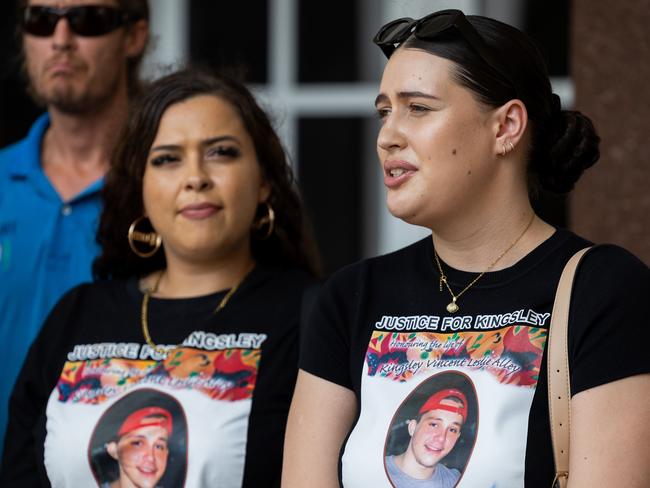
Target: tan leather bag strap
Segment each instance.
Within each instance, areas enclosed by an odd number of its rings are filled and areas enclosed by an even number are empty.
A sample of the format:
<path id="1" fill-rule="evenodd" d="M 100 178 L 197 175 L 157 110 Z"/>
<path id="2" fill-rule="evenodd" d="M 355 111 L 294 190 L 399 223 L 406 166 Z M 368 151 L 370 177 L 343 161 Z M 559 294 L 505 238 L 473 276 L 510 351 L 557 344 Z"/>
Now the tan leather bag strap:
<path id="1" fill-rule="evenodd" d="M 566 487 L 569 474 L 570 404 L 571 396 L 568 356 L 568 329 L 569 309 L 574 278 L 577 267 L 583 256 L 591 248 L 585 248 L 574 255 L 567 263 L 562 273 L 557 290 L 552 311 L 548 343 L 548 359 L 547 363 L 549 410 L 553 450 L 556 474 L 552 486 Z"/>

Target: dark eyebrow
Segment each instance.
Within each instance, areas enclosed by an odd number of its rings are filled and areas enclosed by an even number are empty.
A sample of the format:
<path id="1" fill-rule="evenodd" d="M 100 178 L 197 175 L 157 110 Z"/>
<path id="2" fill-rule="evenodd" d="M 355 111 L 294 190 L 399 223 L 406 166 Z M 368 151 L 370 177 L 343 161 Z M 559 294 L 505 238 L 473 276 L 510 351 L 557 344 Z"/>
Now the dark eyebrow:
<path id="1" fill-rule="evenodd" d="M 420 98 L 430 99 L 435 100 L 440 100 L 440 98 L 436 96 L 426 93 L 418 91 L 407 91 L 403 92 L 399 92 L 397 95 L 399 99 Z"/>
<path id="2" fill-rule="evenodd" d="M 204 140 L 201 143 L 202 146 L 209 146 L 219 142 L 228 141 L 237 142 L 239 145 L 240 141 L 236 137 L 228 135 L 224 135 Z M 151 148 L 150 152 L 161 151 L 171 151 L 180 150 L 182 147 L 179 145 L 170 144 L 168 145 L 162 145 L 156 146 Z"/>
<path id="3" fill-rule="evenodd" d="M 434 420 L 444 422 L 445 419 L 441 418 L 443 417 L 435 417 L 431 419 L 431 417 L 429 420 Z M 458 427 L 462 427 L 462 423 L 461 423 L 454 421 L 450 423 L 460 426 Z"/>
<path id="4" fill-rule="evenodd" d="M 221 136 L 208 139 L 203 141 L 201 145 L 206 146 L 212 145 L 219 142 L 228 141 L 234 142 L 239 144 L 240 142 L 235 136 L 227 135 L 223 135 L 225 136 Z"/>
<path id="5" fill-rule="evenodd" d="M 400 99 L 421 98 L 435 100 L 440 100 L 440 98 L 436 96 L 424 92 L 418 91 L 405 91 L 397 93 L 397 97 Z M 375 107 L 380 103 L 387 102 L 388 100 L 388 96 L 384 94 L 379 94 L 375 100 Z"/>

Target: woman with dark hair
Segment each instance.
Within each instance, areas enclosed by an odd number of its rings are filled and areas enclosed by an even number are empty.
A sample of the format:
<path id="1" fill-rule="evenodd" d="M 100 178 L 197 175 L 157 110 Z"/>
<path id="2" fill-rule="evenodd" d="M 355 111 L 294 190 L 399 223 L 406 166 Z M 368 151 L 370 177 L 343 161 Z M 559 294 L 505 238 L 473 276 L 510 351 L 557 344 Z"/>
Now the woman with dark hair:
<path id="1" fill-rule="evenodd" d="M 258 263 L 275 264 L 300 268 L 315 276 L 320 273 L 320 265 L 315 243 L 308 227 L 300 197 L 295 189 L 293 175 L 281 143 L 268 118 L 245 87 L 224 77 L 218 78 L 198 72 L 183 71 L 164 78 L 148 88 L 147 97 L 134 110 L 126 131 L 126 135 L 116 149 L 113 159 L 113 168 L 106 178 L 106 187 L 104 191 L 105 209 L 102 215 L 98 237 L 103 252 L 93 265 L 94 277 L 101 279 L 120 277 L 143 276 L 166 266 L 167 253 L 157 252 L 146 260 L 135 253 L 124 238 L 133 222 L 143 215 L 143 184 L 145 166 L 163 114 L 170 106 L 200 95 L 213 95 L 228 102 L 250 138 L 268 197 L 258 205 L 254 223 L 259 228 L 249 240 L 253 259 Z"/>
<path id="2" fill-rule="evenodd" d="M 571 255 L 591 244 L 566 230 L 554 228 L 536 216 L 529 199 L 539 186 L 562 194 L 570 191 L 582 172 L 597 161 L 599 140 L 589 119 L 579 112 L 562 110 L 558 96 L 553 94 L 544 61 L 530 39 L 517 29 L 494 20 L 447 9 L 419 19 L 398 19 L 381 28 L 374 40 L 388 58 L 375 105 L 382 124 L 376 143 L 391 213 L 402 220 L 431 229 L 432 236 L 396 252 L 351 266 L 335 274 L 321 291 L 304 335 L 299 374 L 287 430 L 283 479 L 285 487 L 392 486 L 384 462 L 386 434 L 398 405 L 424 380 L 446 371 L 464 375 L 475 385 L 477 398 L 477 430 L 474 448 L 456 487 L 550 487 L 555 475 L 550 433 L 545 349 L 552 306 L 560 274 Z M 591 250 L 581 262 L 573 289 L 568 344 L 571 379 L 570 486 L 642 488 L 650 485 L 650 361 L 647 353 L 650 274 L 646 265 L 620 247 L 604 245 Z M 422 476 L 410 478 L 407 486 L 429 486 L 432 474 L 422 469 Z M 431 443 L 425 446 L 432 454 L 440 448 Z"/>
<path id="3" fill-rule="evenodd" d="M 136 106 L 120 139 L 105 186 L 105 204 L 97 237 L 103 251 L 94 264 L 95 283 L 74 288 L 56 306 L 31 350 L 13 394 L 3 469 L 3 486 L 33 486 L 39 483 L 75 487 L 96 485 L 87 453 L 89 440 L 104 411 L 134 390 L 146 396 L 164 393 L 178 401 L 187 420 L 187 473 L 175 478 L 164 475 L 170 486 L 204 487 L 279 486 L 284 427 L 297 371 L 297 341 L 304 291 L 313 285 L 319 268 L 318 257 L 284 150 L 265 113 L 243 85 L 226 77 L 186 70 L 165 77 L 153 83 Z M 152 463 L 140 473 L 153 479 Z M 119 459 L 119 442 L 108 453 Z"/>

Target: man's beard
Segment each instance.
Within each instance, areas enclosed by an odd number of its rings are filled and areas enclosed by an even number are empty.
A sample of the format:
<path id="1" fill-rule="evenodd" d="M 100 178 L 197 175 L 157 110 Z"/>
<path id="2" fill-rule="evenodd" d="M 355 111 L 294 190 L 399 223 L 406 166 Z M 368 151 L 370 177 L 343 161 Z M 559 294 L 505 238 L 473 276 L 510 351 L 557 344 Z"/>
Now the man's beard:
<path id="1" fill-rule="evenodd" d="M 77 90 L 70 84 L 66 84 L 62 86 L 56 86 L 48 90 L 40 90 L 30 82 L 29 89 L 30 94 L 37 104 L 46 107 L 52 107 L 63 113 L 70 115 L 81 115 L 93 113 L 100 111 L 109 104 L 118 89 L 119 79 L 116 75 L 111 81 L 109 85 L 103 86 L 101 91 L 88 89 L 82 90 Z"/>

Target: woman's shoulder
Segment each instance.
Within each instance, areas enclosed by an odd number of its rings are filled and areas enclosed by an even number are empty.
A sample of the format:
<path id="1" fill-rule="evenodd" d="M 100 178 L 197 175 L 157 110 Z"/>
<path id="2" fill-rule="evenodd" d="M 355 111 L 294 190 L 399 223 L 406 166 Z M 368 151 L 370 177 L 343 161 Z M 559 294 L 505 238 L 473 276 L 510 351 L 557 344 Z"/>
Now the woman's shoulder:
<path id="1" fill-rule="evenodd" d="M 600 244 L 595 246 L 585 255 L 583 267 L 601 268 L 601 271 L 607 271 L 614 272 L 618 271 L 627 272 L 631 271 L 643 274 L 647 274 L 649 270 L 648 266 L 630 251 L 624 248 L 614 244 Z"/>
<path id="2" fill-rule="evenodd" d="M 137 291 L 137 286 L 135 279 L 129 280 L 115 279 L 81 283 L 67 291 L 59 300 L 51 312 L 50 316 L 70 315 L 84 310 L 97 311 L 105 307 L 113 308 L 117 305 L 125 303 L 129 298 L 129 284 Z"/>
<path id="3" fill-rule="evenodd" d="M 597 286 L 609 288 L 619 288 L 629 291 L 633 288 L 637 290 L 641 289 L 648 291 L 650 287 L 650 270 L 646 264 L 629 251 L 617 245 L 611 244 L 599 244 L 590 249 L 581 262 L 578 273 L 584 283 L 592 287 Z"/>
<path id="4" fill-rule="evenodd" d="M 50 312 L 45 321 L 36 340 L 41 350 L 47 350 L 53 357 L 57 357 L 79 336 L 95 328 L 88 328 L 89 324 L 97 325 L 100 321 L 124 310 L 124 298 L 120 298 L 116 303 L 115 296 L 125 297 L 126 282 L 116 280 L 114 281 L 82 283 L 68 290 L 59 300 Z"/>
<path id="5" fill-rule="evenodd" d="M 650 274 L 648 266 L 632 253 L 623 247 L 612 244 L 595 244 L 565 229 L 558 229 L 551 239 L 552 245 L 545 246 L 547 253 L 540 260 L 548 265 L 547 257 L 554 256 L 561 269 L 568 260 L 577 252 L 590 246 L 589 250 L 580 262 L 576 280 L 587 287 L 602 286 L 619 286 L 623 283 L 638 285 L 646 284 L 650 278 Z"/>
<path id="6" fill-rule="evenodd" d="M 269 266 L 259 264 L 245 280 L 240 289 L 242 295 L 260 304 L 265 302 L 268 306 L 279 307 L 286 310 L 299 310 L 304 300 L 305 295 L 311 296 L 315 294 L 320 287 L 320 282 L 313 276 L 307 272 L 297 267 Z"/>
<path id="7" fill-rule="evenodd" d="M 345 266 L 333 273 L 327 281 L 332 284 L 339 285 L 347 283 L 354 283 L 360 280 L 367 281 L 368 279 L 379 280 L 383 277 L 395 277 L 408 275 L 422 268 L 422 263 L 432 259 L 432 242 L 429 236 L 405 247 L 385 254 L 364 259 Z"/>
<path id="8" fill-rule="evenodd" d="M 577 270 L 573 288 L 571 306 L 577 318 L 584 317 L 584 327 L 591 327 L 595 324 L 608 325 L 613 329 L 622 330 L 620 324 L 643 323 L 650 310 L 650 271 L 647 265 L 626 249 L 612 244 L 601 244 L 590 249 L 581 261 Z"/>
<path id="9" fill-rule="evenodd" d="M 87 300 L 104 299 L 118 295 L 123 295 L 128 292 L 131 287 L 137 290 L 137 278 L 130 278 L 128 279 L 117 279 L 99 280 L 91 282 L 85 282 L 75 286 L 63 295 L 62 300 Z"/>
<path id="10" fill-rule="evenodd" d="M 650 339 L 650 332 L 647 327 L 647 317 L 650 312 L 650 271 L 645 264 L 630 252 L 616 245 L 596 245 L 585 255 L 578 268 L 571 297 L 571 309 L 569 323 L 569 339 L 571 374 L 571 386 L 573 394 L 619 379 L 648 372 L 647 350 L 646 345 Z M 617 357 L 615 361 L 606 360 L 613 354 Z"/>
<path id="11" fill-rule="evenodd" d="M 301 268 L 289 266 L 273 266 L 258 264 L 246 280 L 251 287 L 262 286 L 271 287 L 276 289 L 293 290 L 299 291 L 318 283 L 318 279 Z"/>

